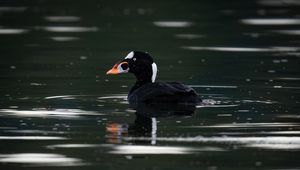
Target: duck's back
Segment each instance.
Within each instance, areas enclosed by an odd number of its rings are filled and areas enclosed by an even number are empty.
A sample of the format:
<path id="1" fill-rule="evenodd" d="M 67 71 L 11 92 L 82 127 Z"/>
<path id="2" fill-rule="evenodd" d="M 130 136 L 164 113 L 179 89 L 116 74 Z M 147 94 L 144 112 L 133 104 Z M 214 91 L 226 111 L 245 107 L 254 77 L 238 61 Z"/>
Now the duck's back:
<path id="1" fill-rule="evenodd" d="M 136 89 L 131 91 L 128 96 L 128 100 L 130 104 L 136 104 L 140 102 L 149 103 L 171 103 L 190 104 L 195 104 L 201 101 L 198 97 L 197 94 L 194 89 L 183 84 L 176 82 L 172 82 L 164 83 L 160 82 L 156 82 L 154 83 L 147 83 L 140 87 Z"/>

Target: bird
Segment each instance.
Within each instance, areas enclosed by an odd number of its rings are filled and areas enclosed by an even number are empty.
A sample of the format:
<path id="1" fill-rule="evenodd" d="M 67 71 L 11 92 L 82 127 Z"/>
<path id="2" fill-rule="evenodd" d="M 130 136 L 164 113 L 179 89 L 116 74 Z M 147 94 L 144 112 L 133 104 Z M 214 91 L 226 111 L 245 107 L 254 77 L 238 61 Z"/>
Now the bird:
<path id="1" fill-rule="evenodd" d="M 188 86 L 178 82 L 156 82 L 157 72 L 158 71 L 157 66 L 153 58 L 149 53 L 141 51 L 132 51 L 128 53 L 124 59 L 116 63 L 111 69 L 106 72 L 107 75 L 116 74 L 126 73 L 130 73 L 134 74 L 136 78 L 136 82 L 129 92 L 127 99 L 129 103 L 132 108 L 137 108 L 140 103 L 149 105 L 154 106 L 158 106 L 164 108 L 164 106 L 175 105 L 180 105 L 192 107 L 196 107 L 197 104 L 202 102 L 198 95 L 194 89 Z"/>

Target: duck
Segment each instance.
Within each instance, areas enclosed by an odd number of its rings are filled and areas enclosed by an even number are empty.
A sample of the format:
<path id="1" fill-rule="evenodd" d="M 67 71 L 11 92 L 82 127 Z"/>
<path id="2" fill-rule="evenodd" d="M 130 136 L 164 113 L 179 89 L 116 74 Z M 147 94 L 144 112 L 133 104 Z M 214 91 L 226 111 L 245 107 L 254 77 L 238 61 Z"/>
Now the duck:
<path id="1" fill-rule="evenodd" d="M 195 107 L 199 103 L 201 103 L 201 100 L 198 95 L 194 89 L 188 86 L 178 82 L 156 82 L 156 80 L 158 69 L 156 64 L 153 58 L 149 53 L 141 51 L 130 51 L 124 59 L 118 62 L 110 69 L 105 73 L 108 75 L 113 75 L 125 73 L 130 73 L 134 74 L 136 78 L 136 82 L 130 90 L 128 94 L 127 99 L 131 107 L 136 109 L 139 105 L 141 103 L 153 106 L 160 106 L 162 107 L 167 104 L 176 105 L 180 105 L 189 106 Z"/>

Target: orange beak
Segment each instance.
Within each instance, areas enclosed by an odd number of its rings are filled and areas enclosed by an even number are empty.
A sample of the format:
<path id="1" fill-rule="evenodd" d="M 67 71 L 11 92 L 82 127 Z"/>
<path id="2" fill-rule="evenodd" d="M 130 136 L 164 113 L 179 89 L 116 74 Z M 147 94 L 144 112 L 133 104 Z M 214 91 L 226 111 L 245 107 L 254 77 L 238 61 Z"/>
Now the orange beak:
<path id="1" fill-rule="evenodd" d="M 120 64 L 115 64 L 112 69 L 111 69 L 106 72 L 107 76 L 109 74 L 118 74 L 119 73 L 118 69 L 118 65 Z"/>
<path id="2" fill-rule="evenodd" d="M 120 62 L 122 63 L 118 63 L 113 66 L 113 68 L 107 71 L 106 74 L 114 74 L 125 73 L 129 70 L 124 70 L 120 67 L 118 66 L 121 66 L 123 64 L 127 64 L 128 66 L 128 63 L 126 62 Z"/>

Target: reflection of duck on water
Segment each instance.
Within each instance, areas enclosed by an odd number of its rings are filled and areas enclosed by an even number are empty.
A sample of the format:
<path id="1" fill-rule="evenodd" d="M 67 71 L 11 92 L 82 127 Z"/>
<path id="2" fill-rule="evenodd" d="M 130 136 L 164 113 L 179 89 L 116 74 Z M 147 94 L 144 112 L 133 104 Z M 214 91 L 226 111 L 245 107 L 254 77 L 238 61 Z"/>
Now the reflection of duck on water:
<path id="1" fill-rule="evenodd" d="M 156 137 L 158 128 L 157 127 L 157 118 L 161 117 L 184 116 L 189 116 L 193 114 L 196 108 L 189 105 L 180 104 L 182 105 L 177 104 L 159 105 L 150 105 L 142 103 L 138 103 L 136 113 L 136 118 L 133 124 L 110 123 L 106 125 L 106 129 L 108 133 L 108 142 L 113 143 L 124 143 L 123 139 L 129 137 L 151 137 L 151 144 L 156 144 Z M 135 141 L 138 142 L 143 142 L 141 141 Z"/>

